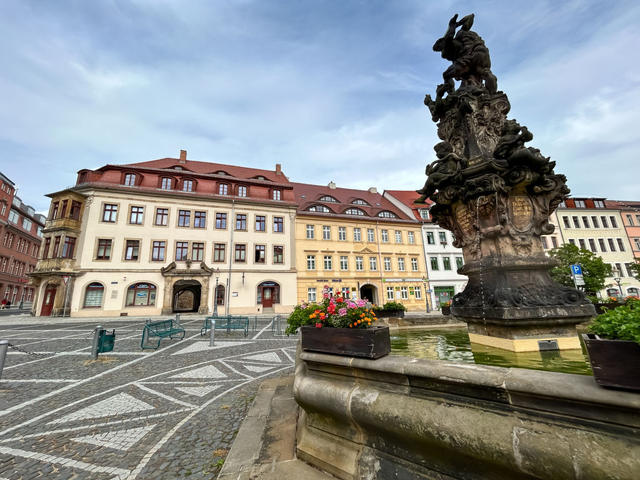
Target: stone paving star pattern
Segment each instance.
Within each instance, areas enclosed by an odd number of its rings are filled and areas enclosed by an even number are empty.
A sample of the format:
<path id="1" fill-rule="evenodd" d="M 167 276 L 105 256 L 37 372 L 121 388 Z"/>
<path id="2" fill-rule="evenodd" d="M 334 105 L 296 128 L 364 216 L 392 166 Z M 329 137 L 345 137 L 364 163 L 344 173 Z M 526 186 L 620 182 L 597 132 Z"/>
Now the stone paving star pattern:
<path id="1" fill-rule="evenodd" d="M 159 350 L 140 350 L 140 341 L 144 320 L 113 321 L 97 320 L 84 323 L 16 324 L 0 328 L 0 337 L 36 355 L 28 355 L 10 349 L 0 384 L 0 480 L 13 480 L 39 478 L 56 480 L 89 479 L 95 480 L 174 479 L 211 479 L 215 477 L 260 384 L 265 378 L 293 373 L 296 337 L 273 336 L 268 319 L 264 319 L 246 338 L 237 333 L 216 332 L 215 346 L 210 348 L 208 336 L 200 337 L 201 318 L 186 318 L 181 323 L 186 332 L 185 340 L 164 339 Z M 93 327 L 99 323 L 108 329 L 116 328 L 116 342 L 114 352 L 101 354 L 98 361 L 90 361 L 90 349 Z"/>

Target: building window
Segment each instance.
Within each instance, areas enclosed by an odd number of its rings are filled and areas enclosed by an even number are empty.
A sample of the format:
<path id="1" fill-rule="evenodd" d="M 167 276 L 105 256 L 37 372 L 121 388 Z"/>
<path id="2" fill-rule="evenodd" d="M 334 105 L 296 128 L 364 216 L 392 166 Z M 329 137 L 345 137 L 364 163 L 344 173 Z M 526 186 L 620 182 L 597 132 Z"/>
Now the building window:
<path id="1" fill-rule="evenodd" d="M 306 225 L 306 238 L 309 239 L 314 239 L 315 235 L 315 229 L 314 225 Z"/>
<path id="2" fill-rule="evenodd" d="M 227 227 L 227 214 L 225 213 L 216 213 L 216 229 L 226 229 Z"/>
<path id="3" fill-rule="evenodd" d="M 634 226 L 633 216 L 630 214 L 626 214 L 627 222 L 629 226 Z"/>
<path id="4" fill-rule="evenodd" d="M 449 257 L 443 257 L 443 269 L 446 270 L 451 270 L 451 262 Z"/>
<path id="5" fill-rule="evenodd" d="M 338 227 L 338 240 L 342 241 L 346 241 L 346 227 Z"/>
<path id="6" fill-rule="evenodd" d="M 387 300 L 392 301 L 394 300 L 394 291 L 393 287 L 389 286 L 387 286 L 386 289 L 386 296 Z"/>
<path id="7" fill-rule="evenodd" d="M 356 205 L 360 205 L 369 206 L 369 204 L 365 201 L 361 199 L 356 199 L 351 202 L 351 203 Z"/>
<path id="8" fill-rule="evenodd" d="M 402 232 L 398 230 L 396 230 L 395 233 L 395 243 L 402 243 Z"/>
<path id="9" fill-rule="evenodd" d="M 385 257 L 383 258 L 384 270 L 387 271 L 391 271 L 391 257 Z"/>
<path id="10" fill-rule="evenodd" d="M 429 213 L 428 209 L 419 209 L 419 213 L 421 218 L 427 220 L 429 219 Z"/>
<path id="11" fill-rule="evenodd" d="M 20 217 L 18 213 L 15 210 L 11 209 L 8 218 L 9 222 L 10 222 L 17 225 L 19 223 L 19 219 Z"/>
<path id="12" fill-rule="evenodd" d="M 348 257 L 346 256 L 340 256 L 340 270 L 345 271 L 349 270 L 348 269 Z"/>
<path id="13" fill-rule="evenodd" d="M 377 271 L 377 258 L 375 257 L 369 257 L 370 269 L 372 271 Z"/>
<path id="14" fill-rule="evenodd" d="M 575 207 L 578 208 L 585 208 L 585 202 L 582 200 L 575 200 Z"/>
<path id="15" fill-rule="evenodd" d="M 615 252 L 616 251 L 615 246 L 613 239 L 609 238 L 608 241 L 609 249 L 611 252 Z"/>
<path id="16" fill-rule="evenodd" d="M 218 194 L 221 195 L 228 195 L 228 188 L 229 188 L 228 184 L 227 184 L 221 183 L 223 184 L 219 184 L 218 189 Z"/>
<path id="17" fill-rule="evenodd" d="M 323 226 L 323 240 L 330 240 L 331 238 L 331 228 L 332 227 L 324 225 L 326 226 Z"/>
<path id="18" fill-rule="evenodd" d="M 366 213 L 362 210 L 358 208 L 347 208 L 344 213 L 348 215 L 364 216 L 365 214 Z"/>
<path id="19" fill-rule="evenodd" d="M 421 287 L 417 286 L 414 289 L 415 299 L 417 300 L 421 300 L 422 298 Z"/>
<path id="20" fill-rule="evenodd" d="M 266 217 L 261 215 L 256 215 L 255 220 L 255 231 L 263 232 L 266 231 Z"/>
<path id="21" fill-rule="evenodd" d="M 595 208 L 605 208 L 605 205 L 603 201 L 599 200 L 594 200 L 594 204 Z"/>
<path id="22" fill-rule="evenodd" d="M 411 260 L 411 268 L 413 272 L 418 271 L 418 259 L 414 257 L 412 257 Z"/>
<path id="23" fill-rule="evenodd" d="M 112 241 L 111 239 L 98 239 L 98 245 L 96 255 L 96 260 L 110 260 L 111 255 Z M 56 255 L 51 255 L 54 256 Z"/>
<path id="24" fill-rule="evenodd" d="M 405 259 L 401 257 L 399 258 L 398 259 L 398 270 L 402 272 L 405 271 Z"/>
<path id="25" fill-rule="evenodd" d="M 179 210 L 178 221 L 178 226 L 183 227 L 189 227 L 190 223 L 190 213 L 192 213 L 188 210 Z"/>
<path id="26" fill-rule="evenodd" d="M 621 238 L 617 238 L 618 249 L 620 252 L 624 252 L 625 250 L 623 240 Z"/>
<path id="27" fill-rule="evenodd" d="M 598 218 L 595 216 L 591 216 L 591 220 L 592 222 L 593 228 L 599 228 Z"/>
<path id="28" fill-rule="evenodd" d="M 406 286 L 402 286 L 400 289 L 401 295 L 401 299 L 406 300 L 408 299 L 408 289 Z"/>
<path id="29" fill-rule="evenodd" d="M 166 190 L 171 190 L 172 186 L 172 179 L 170 178 L 165 177 L 161 179 L 161 189 Z"/>
<path id="30" fill-rule="evenodd" d="M 356 270 L 358 271 L 362 271 L 364 270 L 363 263 L 363 257 L 361 256 L 356 256 L 355 258 Z"/>
<path id="31" fill-rule="evenodd" d="M 397 215 L 389 211 L 382 211 L 377 214 L 378 217 L 387 218 L 397 218 Z"/>
<path id="32" fill-rule="evenodd" d="M 430 257 L 430 261 L 431 267 L 432 270 L 437 271 L 439 270 L 439 266 L 438 259 L 437 257 Z"/>
<path id="33" fill-rule="evenodd" d="M 245 214 L 237 214 L 236 217 L 236 225 L 235 229 L 238 230 L 246 231 L 247 229 L 247 215 Z"/>
<path id="34" fill-rule="evenodd" d="M 584 239 L 580 239 L 578 240 L 580 248 L 581 249 L 585 250 L 586 248 L 586 243 Z"/>
<path id="35" fill-rule="evenodd" d="M 247 187 L 245 186 L 240 185 L 239 187 L 238 185 L 238 196 L 241 197 L 246 197 L 247 195 Z"/>
<path id="36" fill-rule="evenodd" d="M 69 217 L 72 219 L 78 220 L 80 216 L 81 203 L 77 201 L 72 201 L 71 206 Z M 27 230 L 31 229 L 29 227 Z"/>
<path id="37" fill-rule="evenodd" d="M 273 220 L 274 224 L 274 232 L 281 233 L 284 231 L 284 217 L 280 217 L 276 216 Z"/>
<path id="38" fill-rule="evenodd" d="M 273 249 L 273 263 L 276 264 L 283 264 L 284 262 L 284 247 L 282 246 L 274 246 Z"/>
<path id="39" fill-rule="evenodd" d="M 157 208 L 156 210 L 155 221 L 155 225 L 162 226 L 167 226 L 168 220 L 168 209 L 166 208 Z"/>
<path id="40" fill-rule="evenodd" d="M 138 206 L 132 206 L 130 212 L 130 224 L 142 224 L 143 222 L 144 207 Z"/>
<path id="41" fill-rule="evenodd" d="M 616 218 L 613 216 L 608 217 L 610 218 L 611 227 L 614 228 L 618 228 Z"/>
<path id="42" fill-rule="evenodd" d="M 332 270 L 332 256 L 328 255 L 326 255 L 323 257 L 324 263 L 324 270 Z"/>
<path id="43" fill-rule="evenodd" d="M 590 250 L 595 253 L 597 252 L 596 248 L 596 244 L 594 240 L 595 239 L 589 239 L 588 242 L 589 242 Z"/>
<path id="44" fill-rule="evenodd" d="M 435 245 L 434 233 L 432 232 L 427 232 L 426 235 L 427 239 L 427 243 L 431 245 Z"/>
<path id="45" fill-rule="evenodd" d="M 441 232 L 443 231 L 439 232 L 439 236 L 440 244 L 443 245 L 447 245 L 447 239 L 446 232 Z"/>
<path id="46" fill-rule="evenodd" d="M 152 246 L 152 261 L 165 261 L 165 255 L 166 245 L 165 241 L 153 241 Z"/>
<path id="47" fill-rule="evenodd" d="M 579 220 L 577 216 L 572 216 L 573 223 L 575 228 L 580 228 Z"/>
<path id="48" fill-rule="evenodd" d="M 307 298 L 308 302 L 316 302 L 317 297 L 316 294 L 316 288 L 314 287 L 308 287 L 307 292 Z"/>
<path id="49" fill-rule="evenodd" d="M 542 236 L 544 237 L 541 237 L 541 243 L 544 250 L 548 249 L 548 246 L 546 237 Z"/>
<path id="50" fill-rule="evenodd" d="M 634 239 L 635 248 L 636 250 L 640 250 L 640 238 L 634 238 L 633 241 Z"/>
<path id="51" fill-rule="evenodd" d="M 126 306 L 151 306 L 155 305 L 156 293 L 156 288 L 154 285 L 145 283 L 139 283 L 132 285 L 128 288 L 127 295 Z"/>
<path id="52" fill-rule="evenodd" d="M 181 189 L 185 192 L 192 192 L 193 190 L 193 181 L 191 180 L 183 180 L 182 186 L 183 188 Z"/>
<path id="53" fill-rule="evenodd" d="M 315 256 L 313 255 L 307 255 L 306 260 L 307 258 L 307 270 L 315 270 Z"/>
<path id="54" fill-rule="evenodd" d="M 48 255 L 51 242 L 51 238 L 50 237 L 46 237 L 48 238 L 45 238 L 45 243 L 44 245 L 42 258 L 45 259 L 46 259 Z"/>
<path id="55" fill-rule="evenodd" d="M 204 211 L 195 211 L 194 214 L 194 228 L 206 228 L 206 212 Z"/>
<path id="56" fill-rule="evenodd" d="M 139 240 L 127 240 L 126 243 L 124 260 L 130 260 L 137 261 L 139 258 L 139 247 L 140 243 Z"/>
<path id="57" fill-rule="evenodd" d="M 350 297 L 350 288 L 348 287 L 342 287 L 341 290 L 342 297 L 345 299 L 349 299 Z"/>
<path id="58" fill-rule="evenodd" d="M 331 196 L 326 195 L 324 196 L 323 196 L 318 200 L 322 201 L 335 203 L 339 203 L 338 202 L 335 198 Z"/>
<path id="59" fill-rule="evenodd" d="M 213 261 L 217 263 L 225 262 L 225 256 L 226 244 L 216 243 L 214 245 L 214 250 Z"/>
<path id="60" fill-rule="evenodd" d="M 192 244 L 192 254 L 191 259 L 194 261 L 203 261 L 204 251 L 204 243 L 200 242 L 195 242 L 193 243 Z"/>
<path id="61" fill-rule="evenodd" d="M 266 257 L 266 249 L 265 245 L 255 245 L 255 248 L 254 263 L 258 263 L 262 264 L 265 263 Z"/>
<path id="62" fill-rule="evenodd" d="M 609 228 L 607 218 L 604 216 L 602 216 L 600 217 L 603 228 Z"/>
<path id="63" fill-rule="evenodd" d="M 457 269 L 462 268 L 463 264 L 463 257 L 456 257 L 456 267 L 459 268 Z M 552 239 L 555 239 L 555 237 L 552 237 Z"/>
<path id="64" fill-rule="evenodd" d="M 361 240 L 361 228 L 357 227 L 354 227 L 353 232 L 354 241 L 356 242 L 360 242 Z"/>
<path id="65" fill-rule="evenodd" d="M 415 237 L 414 232 L 407 232 L 408 239 L 408 243 L 411 244 L 415 244 Z"/>
<path id="66" fill-rule="evenodd" d="M 386 229 L 382 229 L 381 232 L 381 241 L 384 243 L 388 243 L 389 239 L 388 235 L 388 231 Z"/>
<path id="67" fill-rule="evenodd" d="M 95 282 L 89 284 L 86 289 L 85 294 L 83 306 L 85 308 L 92 308 L 101 307 L 104 292 L 104 288 L 102 284 Z"/>
<path id="68" fill-rule="evenodd" d="M 282 194 L 281 190 L 275 189 L 272 192 L 272 199 L 275 200 L 281 200 L 281 196 Z"/>
<path id="69" fill-rule="evenodd" d="M 102 221 L 104 222 L 115 223 L 117 219 L 117 214 L 118 206 L 115 204 L 104 204 L 103 210 Z"/>
<path id="70" fill-rule="evenodd" d="M 582 216 L 582 220 L 583 222 L 584 228 L 590 228 L 588 218 L 587 216 Z"/>
<path id="71" fill-rule="evenodd" d="M 246 262 L 246 245 L 242 244 L 236 244 L 235 247 L 235 256 L 234 258 L 235 262 Z"/>
<path id="72" fill-rule="evenodd" d="M 59 207 L 59 202 L 53 202 L 52 205 L 51 213 L 50 218 L 52 220 L 57 218 Z"/>
<path id="73" fill-rule="evenodd" d="M 63 246 L 61 258 L 73 258 L 75 244 L 76 242 L 76 238 L 67 236 L 65 239 Z"/>
<path id="74" fill-rule="evenodd" d="M 568 239 L 569 244 L 576 246 L 575 245 L 575 240 L 573 239 Z"/>
<path id="75" fill-rule="evenodd" d="M 315 205 L 308 208 L 307 211 L 314 212 L 330 213 L 330 209 L 327 207 L 323 205 Z"/>
<path id="76" fill-rule="evenodd" d="M 184 261 L 188 259 L 188 242 L 176 242 L 175 260 L 178 261 Z"/>
<path id="77" fill-rule="evenodd" d="M 370 242 L 375 242 L 375 233 L 374 229 L 370 228 L 368 228 L 367 231 L 367 241 Z"/>
<path id="78" fill-rule="evenodd" d="M 135 186 L 136 179 L 136 175 L 134 174 L 128 173 L 130 174 L 126 174 L 124 178 L 124 185 L 127 186 Z"/>

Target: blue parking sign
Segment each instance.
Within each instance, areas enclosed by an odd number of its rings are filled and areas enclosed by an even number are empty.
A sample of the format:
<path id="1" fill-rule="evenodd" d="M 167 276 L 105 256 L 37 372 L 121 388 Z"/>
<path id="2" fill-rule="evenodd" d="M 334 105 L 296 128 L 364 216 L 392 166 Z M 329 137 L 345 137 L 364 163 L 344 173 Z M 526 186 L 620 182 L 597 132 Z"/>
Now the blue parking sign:
<path id="1" fill-rule="evenodd" d="M 576 264 L 572 264 L 574 265 L 571 265 L 571 270 L 573 275 L 582 275 L 582 270 L 581 265 Z"/>

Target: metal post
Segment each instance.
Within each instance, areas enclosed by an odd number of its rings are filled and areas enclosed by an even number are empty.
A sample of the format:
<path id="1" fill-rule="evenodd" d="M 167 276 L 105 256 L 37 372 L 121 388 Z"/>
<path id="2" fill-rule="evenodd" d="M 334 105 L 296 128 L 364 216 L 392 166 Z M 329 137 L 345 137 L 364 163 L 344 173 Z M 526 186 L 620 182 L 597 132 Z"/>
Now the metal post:
<path id="1" fill-rule="evenodd" d="M 209 346 L 212 347 L 214 346 L 215 338 L 215 324 L 216 320 L 212 318 L 211 323 L 211 330 L 210 337 Z"/>
<path id="2" fill-rule="evenodd" d="M 214 303 L 213 316 L 217 316 L 218 315 L 218 311 L 217 309 L 218 305 L 217 298 L 218 276 L 218 274 L 216 271 L 216 279 L 214 291 Z"/>
<path id="3" fill-rule="evenodd" d="M 180 327 L 180 313 L 176 313 L 176 319 L 175 317 L 176 326 L 179 327 Z"/>
<path id="4" fill-rule="evenodd" d="M 102 325 L 101 327 L 100 325 L 95 327 L 91 353 L 92 353 L 92 359 L 96 360 L 98 357 L 98 344 L 99 340 L 100 332 L 102 329 Z"/>
<path id="5" fill-rule="evenodd" d="M 0 340 L 0 380 L 2 377 L 2 373 L 4 366 L 7 352 L 8 348 L 8 340 Z"/>
<path id="6" fill-rule="evenodd" d="M 65 284 L 65 296 L 63 308 L 62 317 L 65 317 L 67 305 L 69 290 L 69 286 L 70 278 Z"/>

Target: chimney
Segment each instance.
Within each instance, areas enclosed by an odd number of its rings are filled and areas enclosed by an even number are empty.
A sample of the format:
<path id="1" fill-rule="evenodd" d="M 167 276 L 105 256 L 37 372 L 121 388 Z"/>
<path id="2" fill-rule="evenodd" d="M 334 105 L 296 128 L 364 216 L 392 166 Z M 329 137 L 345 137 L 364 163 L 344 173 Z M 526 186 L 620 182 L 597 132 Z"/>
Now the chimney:
<path id="1" fill-rule="evenodd" d="M 186 163 L 187 157 L 187 151 L 185 150 L 180 150 L 180 156 L 179 163 L 184 164 Z"/>
<path id="2" fill-rule="evenodd" d="M 373 193 L 373 194 L 377 193 L 377 188 L 375 187 L 370 187 L 368 190 L 369 193 Z"/>
<path id="3" fill-rule="evenodd" d="M 275 167 L 276 167 L 275 169 L 276 175 L 282 175 L 281 163 L 277 163 Z"/>
<path id="4" fill-rule="evenodd" d="M 328 187 L 331 189 L 336 189 L 336 185 L 332 180 L 330 183 L 329 181 Z"/>

